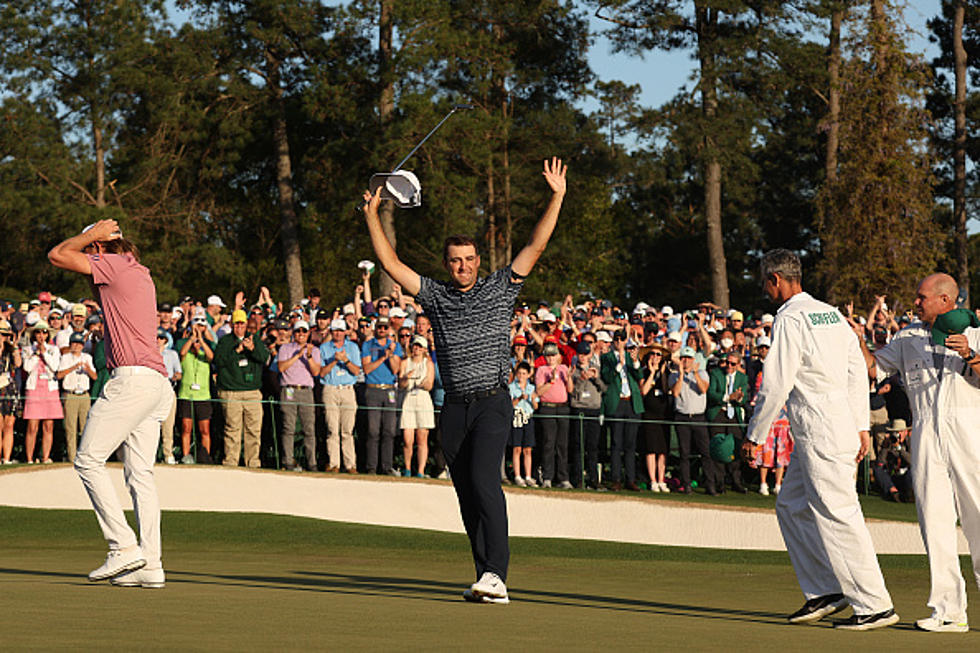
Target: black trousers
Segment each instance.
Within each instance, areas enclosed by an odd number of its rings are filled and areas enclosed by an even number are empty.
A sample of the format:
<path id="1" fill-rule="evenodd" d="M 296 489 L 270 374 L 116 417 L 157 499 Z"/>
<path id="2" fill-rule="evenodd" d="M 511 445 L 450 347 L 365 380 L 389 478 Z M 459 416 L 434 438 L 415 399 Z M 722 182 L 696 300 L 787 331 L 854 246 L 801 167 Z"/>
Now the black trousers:
<path id="1" fill-rule="evenodd" d="M 582 441 L 584 441 L 585 464 L 584 473 L 585 482 L 592 487 L 596 487 L 598 483 L 598 446 L 601 427 L 598 421 L 600 409 L 593 409 L 572 407 L 569 414 L 574 418 L 570 421 L 569 444 L 569 480 L 575 487 L 580 487 L 583 479 L 582 456 Z M 579 420 L 580 414 L 585 419 Z"/>
<path id="2" fill-rule="evenodd" d="M 735 417 L 729 418 L 723 407 L 712 421 L 712 426 L 709 427 L 709 439 L 719 433 L 732 433 L 735 444 L 735 459 L 727 464 L 711 459 L 711 466 L 713 473 L 713 480 L 712 484 L 717 491 L 722 492 L 725 488 L 726 472 L 731 476 L 733 488 L 740 491 L 743 487 L 741 476 L 741 448 L 743 440 L 743 429 Z"/>
<path id="3" fill-rule="evenodd" d="M 696 448 L 701 457 L 702 466 L 705 472 L 706 489 L 714 492 L 714 470 L 710 456 L 708 430 L 703 424 L 691 424 L 691 422 L 698 422 L 703 423 L 705 419 L 703 413 L 691 415 L 677 413 L 675 417 L 679 452 L 680 456 L 679 467 L 682 485 L 686 489 L 691 487 L 691 478 L 689 461 L 692 445 Z"/>
<path id="4" fill-rule="evenodd" d="M 627 483 L 635 483 L 636 445 L 637 435 L 639 424 L 635 421 L 639 415 L 634 411 L 631 399 L 620 399 L 615 412 L 610 416 L 617 419 L 610 422 L 611 438 L 611 479 L 615 484 L 622 481 L 621 465 L 625 467 L 625 479 Z"/>
<path id="5" fill-rule="evenodd" d="M 567 405 L 551 406 L 540 405 L 534 418 L 538 429 L 540 458 L 542 469 L 542 480 L 559 483 L 568 480 L 568 439 L 569 435 L 568 410 Z"/>
<path id="6" fill-rule="evenodd" d="M 495 573 L 505 582 L 509 561 L 508 524 L 505 499 L 501 488 L 500 467 L 510 432 L 513 416 L 513 407 L 507 391 L 492 396 L 468 402 L 445 401 L 441 419 L 442 445 L 458 500 L 465 529 L 470 541 L 477 579 L 485 572 Z"/>

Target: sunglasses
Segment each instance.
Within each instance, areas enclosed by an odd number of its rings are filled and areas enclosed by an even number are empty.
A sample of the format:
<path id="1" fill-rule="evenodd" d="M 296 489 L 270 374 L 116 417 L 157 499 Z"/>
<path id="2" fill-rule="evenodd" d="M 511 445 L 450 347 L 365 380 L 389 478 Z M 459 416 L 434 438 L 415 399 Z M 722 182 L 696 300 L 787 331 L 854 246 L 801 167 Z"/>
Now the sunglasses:
<path id="1" fill-rule="evenodd" d="M 301 333 L 306 333 L 310 330 L 303 328 L 297 328 L 299 329 L 294 329 L 294 332 Z"/>
<path id="2" fill-rule="evenodd" d="M 411 334 L 401 334 L 397 337 L 399 337 L 399 339 L 403 339 L 410 338 L 411 336 Z"/>
<path id="3" fill-rule="evenodd" d="M 386 330 L 390 327 L 387 325 L 379 325 L 375 327 L 378 330 Z"/>
<path id="4" fill-rule="evenodd" d="M 659 352 L 651 352 L 650 355 L 654 357 L 661 357 L 663 353 Z"/>
<path id="5" fill-rule="evenodd" d="M 376 306 L 379 308 L 390 308 L 390 305 L 385 303 L 380 303 Z"/>

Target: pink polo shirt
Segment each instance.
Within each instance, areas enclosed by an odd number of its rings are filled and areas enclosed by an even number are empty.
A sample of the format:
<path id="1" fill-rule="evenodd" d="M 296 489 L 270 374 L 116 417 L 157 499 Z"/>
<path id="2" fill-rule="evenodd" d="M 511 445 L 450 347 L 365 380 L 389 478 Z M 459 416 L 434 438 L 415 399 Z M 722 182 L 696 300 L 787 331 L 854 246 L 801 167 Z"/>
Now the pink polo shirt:
<path id="1" fill-rule="evenodd" d="M 92 273 L 93 282 L 98 292 L 103 314 L 107 365 L 110 370 L 123 366 L 142 366 L 154 369 L 166 377 L 166 369 L 156 342 L 157 316 L 155 287 L 148 269 L 140 264 L 129 254 L 88 254 Z"/>
<path id="2" fill-rule="evenodd" d="M 544 394 L 539 394 L 539 400 L 550 403 L 564 403 L 568 401 L 568 396 L 566 384 L 569 377 L 569 368 L 563 364 L 559 364 L 553 376 L 557 377 Z M 536 388 L 540 389 L 545 384 L 552 380 L 552 368 L 547 365 L 537 368 L 534 381 Z"/>

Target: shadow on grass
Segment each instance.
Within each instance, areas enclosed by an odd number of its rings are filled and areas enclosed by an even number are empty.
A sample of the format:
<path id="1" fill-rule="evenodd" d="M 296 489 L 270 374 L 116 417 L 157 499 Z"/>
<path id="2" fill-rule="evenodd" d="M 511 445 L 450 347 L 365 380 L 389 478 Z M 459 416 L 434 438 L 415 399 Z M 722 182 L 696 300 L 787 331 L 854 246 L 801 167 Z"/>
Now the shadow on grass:
<path id="1" fill-rule="evenodd" d="M 297 571 L 295 576 L 272 576 L 221 574 L 206 574 L 169 571 L 170 577 L 184 583 L 211 583 L 262 588 L 289 589 L 301 591 L 320 591 L 345 594 L 423 600 L 444 603 L 461 603 L 463 587 L 458 584 L 427 579 L 355 575 L 313 571 Z M 651 614 L 762 623 L 785 623 L 785 615 L 781 613 L 645 600 L 625 597 L 550 591 L 523 588 L 509 593 L 512 601 L 520 603 Z"/>

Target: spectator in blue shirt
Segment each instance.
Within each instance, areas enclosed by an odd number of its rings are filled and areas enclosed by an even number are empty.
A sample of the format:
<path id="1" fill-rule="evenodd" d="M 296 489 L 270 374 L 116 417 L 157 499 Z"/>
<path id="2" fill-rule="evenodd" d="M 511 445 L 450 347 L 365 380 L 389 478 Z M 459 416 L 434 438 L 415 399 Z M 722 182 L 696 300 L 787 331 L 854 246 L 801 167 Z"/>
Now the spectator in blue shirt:
<path id="1" fill-rule="evenodd" d="M 532 454 L 535 443 L 533 419 L 532 415 L 538 404 L 538 398 L 535 386 L 531 379 L 531 365 L 522 359 L 515 368 L 515 378 L 509 385 L 509 392 L 514 408 L 514 414 L 509 445 L 512 447 L 512 461 L 515 484 L 521 487 L 538 486 L 532 474 Z M 521 474 L 523 460 L 524 475 Z"/>
<path id="2" fill-rule="evenodd" d="M 381 315 L 376 321 L 374 337 L 364 342 L 361 348 L 361 359 L 366 381 L 364 405 L 368 410 L 367 419 L 368 429 L 365 450 L 365 472 L 396 475 L 393 468 L 393 453 L 394 439 L 398 422 L 397 405 L 397 377 L 404 351 L 390 332 L 389 318 Z M 380 443 L 380 460 L 379 455 L 379 439 Z"/>
<path id="3" fill-rule="evenodd" d="M 356 473 L 356 458 L 353 435 L 357 406 L 354 387 L 357 376 L 361 372 L 359 347 L 347 338 L 347 324 L 343 318 L 332 319 L 329 325 L 330 339 L 320 345 L 321 360 L 320 381 L 323 386 L 322 400 L 324 405 L 327 429 L 327 472 L 338 472 L 342 463 L 347 473 Z"/>

